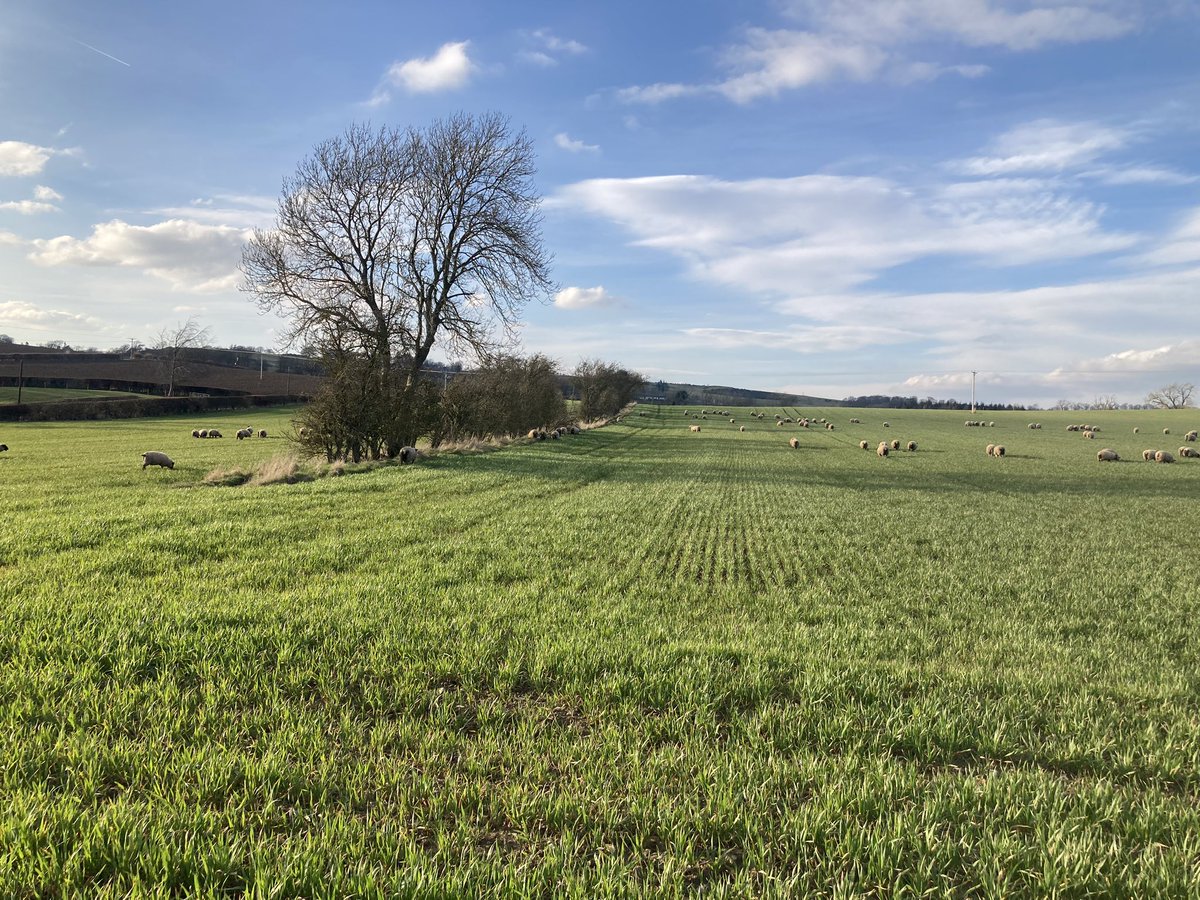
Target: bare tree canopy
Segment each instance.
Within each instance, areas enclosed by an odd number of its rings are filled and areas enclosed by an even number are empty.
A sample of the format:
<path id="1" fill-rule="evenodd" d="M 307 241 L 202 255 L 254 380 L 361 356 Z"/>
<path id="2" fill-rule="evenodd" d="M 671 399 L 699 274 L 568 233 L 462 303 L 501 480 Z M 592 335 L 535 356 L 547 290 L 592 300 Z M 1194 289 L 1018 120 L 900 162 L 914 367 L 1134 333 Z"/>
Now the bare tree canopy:
<path id="1" fill-rule="evenodd" d="M 1195 385 L 1191 383 L 1173 383 L 1149 393 L 1147 397 L 1147 403 L 1154 407 L 1171 409 L 1184 408 L 1190 406 L 1191 398 L 1195 391 Z"/>
<path id="2" fill-rule="evenodd" d="M 261 309 L 279 314 L 290 324 L 286 339 L 315 345 L 335 367 L 375 381 L 372 388 L 401 423 L 385 441 L 389 447 L 415 439 L 412 411 L 419 374 L 437 340 L 452 351 L 486 358 L 506 343 L 525 303 L 550 294 L 549 258 L 542 245 L 540 199 L 533 187 L 534 161 L 532 142 L 497 113 L 476 117 L 460 113 L 420 131 L 353 125 L 342 135 L 319 144 L 284 183 L 275 229 L 256 232 L 243 251 L 244 289 L 254 294 Z"/>
<path id="3" fill-rule="evenodd" d="M 163 328 L 156 337 L 152 348 L 158 351 L 158 356 L 162 363 L 163 379 L 166 389 L 166 396 L 173 396 L 179 380 L 187 374 L 186 351 L 206 346 L 210 339 L 210 333 L 208 327 L 202 327 L 193 315 L 184 322 Z"/>
<path id="4" fill-rule="evenodd" d="M 256 232 L 243 253 L 244 287 L 255 294 L 261 308 L 280 314 L 291 324 L 288 337 L 359 354 L 385 366 L 402 357 L 413 374 L 424 364 L 436 340 L 443 340 L 449 349 L 487 353 L 499 342 L 495 330 L 513 326 L 523 305 L 550 292 L 549 259 L 541 244 L 540 200 L 533 187 L 534 161 L 531 141 L 497 114 L 475 117 L 462 114 L 435 123 L 424 131 L 352 126 L 341 136 L 321 143 L 284 184 L 275 230 Z"/>

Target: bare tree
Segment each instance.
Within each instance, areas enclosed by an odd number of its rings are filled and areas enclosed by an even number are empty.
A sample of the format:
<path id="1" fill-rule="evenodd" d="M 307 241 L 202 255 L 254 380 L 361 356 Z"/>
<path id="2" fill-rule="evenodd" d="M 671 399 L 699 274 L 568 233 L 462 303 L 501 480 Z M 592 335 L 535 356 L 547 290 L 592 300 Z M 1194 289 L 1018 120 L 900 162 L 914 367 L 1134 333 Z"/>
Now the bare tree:
<path id="1" fill-rule="evenodd" d="M 503 116 L 459 114 L 419 132 L 354 125 L 341 136 L 321 143 L 284 184 L 275 230 L 256 232 L 243 253 L 244 288 L 255 294 L 261 309 L 278 313 L 290 322 L 289 338 L 368 363 L 354 368 L 374 379 L 373 388 L 393 412 L 394 425 L 384 441 L 389 454 L 417 437 L 415 407 L 420 372 L 437 340 L 451 349 L 486 357 L 506 341 L 524 303 L 550 292 L 549 259 L 541 244 L 539 200 L 532 183 L 534 172 L 532 144 L 523 132 L 514 133 Z"/>
<path id="2" fill-rule="evenodd" d="M 166 396 L 172 396 L 178 383 L 188 372 L 187 361 L 188 351 L 205 346 L 210 340 L 209 328 L 200 326 L 194 315 L 182 323 L 177 323 L 172 327 L 164 327 L 157 336 L 152 348 L 157 351 L 161 363 L 163 381 L 166 388 Z"/>
<path id="3" fill-rule="evenodd" d="M 1090 407 L 1093 409 L 1100 410 L 1115 410 L 1120 408 L 1119 404 L 1115 395 L 1097 395 Z"/>
<path id="4" fill-rule="evenodd" d="M 1173 383 L 1148 393 L 1147 403 L 1154 408 L 1175 409 L 1189 407 L 1192 395 L 1195 391 L 1195 385 L 1191 383 Z"/>

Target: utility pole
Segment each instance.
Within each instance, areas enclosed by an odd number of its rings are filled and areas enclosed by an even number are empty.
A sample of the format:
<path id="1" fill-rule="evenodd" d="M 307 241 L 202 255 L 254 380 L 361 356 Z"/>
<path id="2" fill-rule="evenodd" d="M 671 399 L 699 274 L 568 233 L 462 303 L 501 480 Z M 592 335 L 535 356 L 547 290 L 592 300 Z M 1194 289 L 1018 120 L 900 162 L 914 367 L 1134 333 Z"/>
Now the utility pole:
<path id="1" fill-rule="evenodd" d="M 972 392 L 971 409 L 972 413 L 976 413 L 976 378 L 977 372 L 973 370 L 972 373 Z"/>
<path id="2" fill-rule="evenodd" d="M 16 402 L 19 406 L 21 399 L 23 383 L 23 357 L 18 360 L 19 369 L 18 374 L 18 390 Z"/>

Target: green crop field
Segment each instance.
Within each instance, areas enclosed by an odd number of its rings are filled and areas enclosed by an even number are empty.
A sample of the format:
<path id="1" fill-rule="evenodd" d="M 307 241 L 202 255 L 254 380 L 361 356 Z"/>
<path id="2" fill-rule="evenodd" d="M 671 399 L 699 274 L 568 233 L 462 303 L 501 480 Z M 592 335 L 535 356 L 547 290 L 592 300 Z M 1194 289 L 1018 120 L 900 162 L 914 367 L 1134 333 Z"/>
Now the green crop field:
<path id="1" fill-rule="evenodd" d="M 118 399 L 134 397 L 143 397 L 147 395 L 118 391 L 83 390 L 69 389 L 25 387 L 20 390 L 20 399 L 23 404 L 82 399 Z M 18 389 L 14 387 L 0 387 L 0 405 L 17 403 Z"/>
<path id="2" fill-rule="evenodd" d="M 0 896 L 748 896 L 1197 896 L 1200 891 L 1200 460 L 1144 463 L 1143 448 L 1177 450 L 1200 412 L 982 413 L 995 427 L 965 428 L 963 412 L 767 409 L 768 419 L 690 419 L 695 410 L 650 408 L 579 436 L 287 485 L 204 486 L 209 470 L 256 464 L 287 449 L 288 409 L 130 422 L 0 425 L 0 509 Z M 773 413 L 829 417 L 837 429 L 776 427 Z M 177 468 L 140 470 L 140 452 L 167 451 Z M 881 439 L 916 440 L 918 451 L 876 456 Z M 268 439 L 233 440 L 240 424 L 269 429 Z M 1095 441 L 1064 429 L 1073 421 L 1102 427 Z M 190 429 L 217 426 L 224 440 L 194 440 Z M 1122 462 L 1097 463 L 1100 447 L 1117 449 Z M 1005 458 L 984 456 L 986 443 L 1004 443 Z"/>

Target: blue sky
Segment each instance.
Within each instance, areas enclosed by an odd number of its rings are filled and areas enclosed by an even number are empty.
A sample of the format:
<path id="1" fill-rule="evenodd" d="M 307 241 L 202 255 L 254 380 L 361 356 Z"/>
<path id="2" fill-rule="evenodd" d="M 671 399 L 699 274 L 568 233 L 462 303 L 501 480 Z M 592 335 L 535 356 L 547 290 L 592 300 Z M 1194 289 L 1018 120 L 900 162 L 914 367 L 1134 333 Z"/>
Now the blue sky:
<path id="1" fill-rule="evenodd" d="M 557 295 L 526 308 L 522 347 L 556 357 L 568 370 L 583 356 L 615 360 L 655 378 L 797 391 L 836 398 L 868 392 L 967 399 L 974 369 L 981 400 L 1046 404 L 1112 395 L 1129 402 L 1170 381 L 1200 381 L 1200 9 L 1195 0 L 771 0 L 718 3 L 315 3 L 207 2 L 203 4 L 7 0 L 0 24 L 0 329 L 21 340 L 63 339 L 76 346 L 113 347 L 196 315 L 216 342 L 276 346 L 275 328 L 237 288 L 241 244 L 254 227 L 269 227 L 282 181 L 313 146 L 358 121 L 420 127 L 451 112 L 501 111 L 534 140 Z"/>

